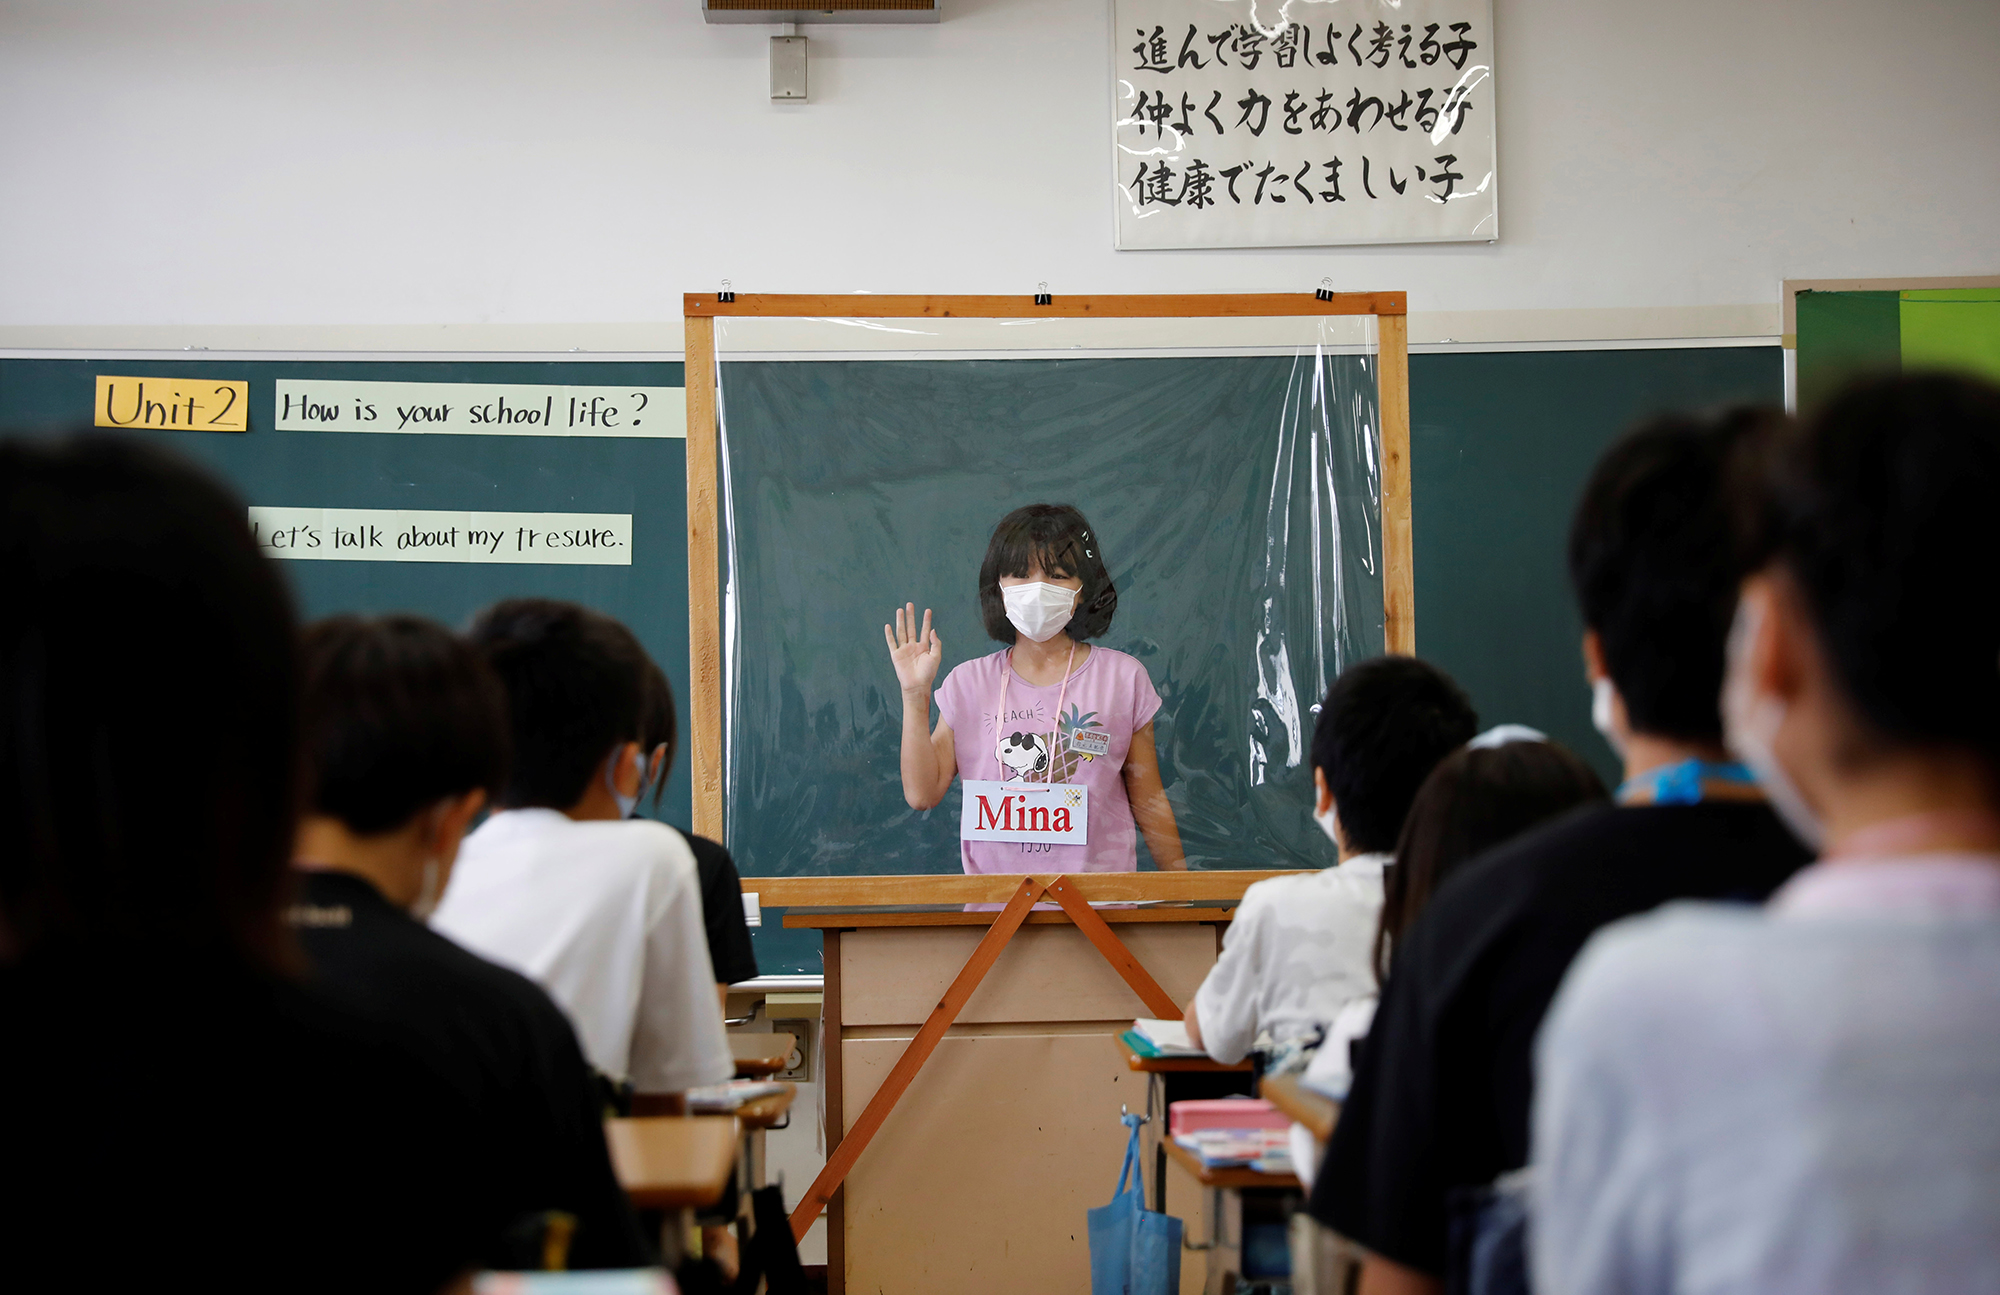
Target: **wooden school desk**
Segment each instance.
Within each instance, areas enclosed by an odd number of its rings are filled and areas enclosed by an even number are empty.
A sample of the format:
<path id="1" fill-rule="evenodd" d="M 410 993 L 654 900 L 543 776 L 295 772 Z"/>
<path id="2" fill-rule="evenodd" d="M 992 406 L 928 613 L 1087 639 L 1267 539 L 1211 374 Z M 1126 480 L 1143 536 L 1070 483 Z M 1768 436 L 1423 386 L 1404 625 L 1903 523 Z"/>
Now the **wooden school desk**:
<path id="1" fill-rule="evenodd" d="M 715 1203 L 724 1193 L 738 1154 L 738 1122 L 733 1116 L 669 1116 L 613 1119 L 606 1122 L 606 1135 L 615 1173 L 635 1207 L 667 1210 L 667 1219 L 660 1238 L 664 1262 L 671 1271 L 681 1257 L 693 1209 Z"/>
<path id="2" fill-rule="evenodd" d="M 1205 1235 L 1198 1243 L 1187 1237 L 1183 1244 L 1202 1250 L 1205 1270 L 1200 1288 L 1207 1295 L 1232 1295 L 1236 1289 L 1243 1241 L 1242 1192 L 1298 1192 L 1303 1184 L 1293 1173 L 1267 1173 L 1250 1167 L 1206 1167 L 1195 1153 L 1167 1138 L 1164 1143 L 1168 1160 L 1186 1171 L 1202 1188 L 1204 1200 Z M 1183 1290 L 1188 1290 L 1191 1273 L 1183 1265 Z"/>
<path id="3" fill-rule="evenodd" d="M 1084 1291 L 1090 1287 L 1085 1211 L 1110 1200 L 1126 1140 L 1119 1109 L 1144 1107 L 1144 1082 L 1104 1040 L 1107 1033 L 1159 1012 L 1141 998 L 1066 912 L 1037 909 L 999 953 L 829 1204 L 829 1292 L 957 1292 Z M 1001 915 L 950 904 L 790 910 L 785 926 L 819 929 L 824 940 L 824 1084 L 831 1156 Z M 1234 900 L 1213 903 L 1095 910 L 1167 996 L 1185 1003 L 1214 963 Z"/>
<path id="4" fill-rule="evenodd" d="M 1148 1057 L 1136 1052 L 1123 1036 L 1125 1030 L 1114 1031 L 1113 1043 L 1129 1069 L 1147 1076 L 1146 1102 L 1144 1110 L 1148 1122 L 1142 1126 L 1142 1149 L 1150 1144 L 1153 1153 L 1154 1191 L 1148 1203 L 1150 1208 L 1165 1210 L 1167 1198 L 1167 1167 L 1169 1138 L 1167 1134 L 1167 1109 L 1171 1101 L 1181 1099 L 1170 1077 L 1197 1075 L 1211 1076 L 1248 1075 L 1252 1070 L 1251 1062 L 1221 1063 L 1206 1057 L 1172 1056 Z"/>
<path id="5" fill-rule="evenodd" d="M 1300 1084 L 1296 1077 L 1264 1078 L 1259 1085 L 1259 1095 L 1296 1123 L 1306 1128 L 1322 1146 L 1330 1137 L 1340 1112 L 1340 1103 Z"/>
<path id="6" fill-rule="evenodd" d="M 789 1033 L 762 1033 L 732 1032 L 728 1036 L 737 1078 L 758 1078 L 787 1070 L 790 1055 L 797 1046 L 797 1038 Z"/>

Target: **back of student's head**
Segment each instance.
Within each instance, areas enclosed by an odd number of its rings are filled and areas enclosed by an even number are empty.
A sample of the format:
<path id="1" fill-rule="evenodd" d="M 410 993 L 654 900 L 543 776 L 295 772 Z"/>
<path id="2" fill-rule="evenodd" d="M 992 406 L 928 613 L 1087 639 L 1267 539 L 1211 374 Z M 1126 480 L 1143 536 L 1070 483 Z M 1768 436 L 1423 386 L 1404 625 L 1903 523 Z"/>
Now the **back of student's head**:
<path id="1" fill-rule="evenodd" d="M 1607 799 L 1607 790 L 1596 772 L 1560 743 L 1546 740 L 1509 740 L 1498 744 L 1463 747 L 1443 759 L 1425 780 L 1413 801 L 1396 846 L 1395 864 L 1388 871 L 1375 946 L 1377 975 L 1386 978 L 1392 950 L 1444 882 L 1469 860 L 1543 822 L 1582 805 Z"/>
<path id="2" fill-rule="evenodd" d="M 566 809 L 578 803 L 603 760 L 621 743 L 638 741 L 645 682 L 645 658 L 628 630 L 608 617 L 572 603 L 543 599 L 511 599 L 496 604 L 477 616 L 468 637 L 500 677 L 506 696 L 513 760 L 500 801 L 504 806 Z"/>
<path id="3" fill-rule="evenodd" d="M 311 810 L 337 818 L 359 836 L 398 829 L 430 805 L 475 790 L 497 793 L 506 769 L 509 746 L 505 695 L 496 674 L 467 642 L 442 626 L 414 615 L 378 617 L 336 616 L 310 625 L 303 638 L 303 731 Z"/>
<path id="4" fill-rule="evenodd" d="M 1441 759 L 1475 735 L 1478 720 L 1468 697 L 1449 676 L 1433 665 L 1409 656 L 1383 656 L 1350 667 L 1335 680 L 1322 703 L 1311 746 L 1313 766 L 1322 773 L 1335 803 L 1335 814 L 1348 849 L 1361 852 L 1385 852 L 1393 849 L 1406 815 L 1420 785 Z"/>
<path id="5" fill-rule="evenodd" d="M 1751 439 L 1782 420 L 1772 411 L 1744 408 L 1707 418 L 1671 415 L 1641 425 L 1611 447 L 1596 464 L 1573 519 L 1568 552 L 1570 576 L 1585 627 L 1598 635 L 1607 672 L 1622 699 L 1633 731 L 1689 741 L 1720 742 L 1722 729 L 1718 700 L 1724 671 L 1724 649 L 1743 568 L 1737 543 L 1731 483 Z"/>
<path id="6" fill-rule="evenodd" d="M 1837 396 L 1809 423 L 1774 437 L 1751 554 L 1760 567 L 1774 560 L 1797 584 L 1833 672 L 1864 724 L 1889 743 L 1969 748 L 2000 763 L 2000 601 L 1985 583 L 2000 566 L 2000 532 L 1993 517 L 2000 498 L 2000 388 L 1969 378 L 1917 374 L 1867 381 Z"/>
<path id="7" fill-rule="evenodd" d="M 256 550 L 242 501 L 180 458 L 147 445 L 83 436 L 56 442 L 0 442 L 0 815 L 0 960 L 54 944 L 219 948 L 274 966 L 288 948 L 279 922 L 297 795 L 296 661 L 292 610 L 279 574 Z"/>

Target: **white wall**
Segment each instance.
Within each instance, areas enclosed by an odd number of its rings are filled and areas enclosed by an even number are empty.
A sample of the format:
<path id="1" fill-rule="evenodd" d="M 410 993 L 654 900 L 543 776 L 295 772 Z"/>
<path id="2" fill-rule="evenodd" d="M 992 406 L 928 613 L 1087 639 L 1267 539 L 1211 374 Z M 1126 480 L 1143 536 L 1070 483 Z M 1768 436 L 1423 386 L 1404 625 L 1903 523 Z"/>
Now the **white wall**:
<path id="1" fill-rule="evenodd" d="M 813 103 L 775 106 L 766 97 L 766 27 L 705 27 L 696 0 L 338 0 L 5 0 L 0 19 L 0 341 L 19 346 L 69 335 L 51 325 L 199 326 L 673 324 L 682 291 L 710 290 L 726 275 L 739 290 L 1031 292 L 1142 291 L 1310 290 L 1326 274 L 1345 288 L 1407 288 L 1415 311 L 1640 311 L 1679 308 L 1688 333 L 1773 332 L 1781 278 L 1967 274 L 2000 270 L 2000 7 L 1994 0 L 1496 0 L 1503 240 L 1496 246 L 1117 253 L 1111 245 L 1105 0 L 947 0 L 938 26 L 811 27 Z"/>

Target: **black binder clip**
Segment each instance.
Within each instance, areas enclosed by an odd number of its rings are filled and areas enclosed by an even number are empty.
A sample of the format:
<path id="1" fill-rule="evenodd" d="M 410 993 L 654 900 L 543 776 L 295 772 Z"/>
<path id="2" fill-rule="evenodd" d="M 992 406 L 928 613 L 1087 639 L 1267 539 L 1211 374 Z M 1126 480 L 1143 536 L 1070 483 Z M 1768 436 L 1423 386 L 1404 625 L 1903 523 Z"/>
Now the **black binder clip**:
<path id="1" fill-rule="evenodd" d="M 1329 302 L 1333 300 L 1334 294 L 1332 288 L 1332 282 L 1330 278 L 1322 279 L 1322 283 L 1315 293 L 1316 299 L 1321 302 Z"/>
<path id="2" fill-rule="evenodd" d="M 735 303 L 736 295 L 733 291 L 730 280 L 724 279 L 721 284 L 721 289 L 717 295 L 718 302 L 724 304 Z"/>
<path id="3" fill-rule="evenodd" d="M 1038 284 L 1036 293 L 1034 297 L 1034 304 L 1038 306 L 1045 306 L 1052 305 L 1053 297 L 1049 292 L 1047 282 L 1043 281 Z"/>

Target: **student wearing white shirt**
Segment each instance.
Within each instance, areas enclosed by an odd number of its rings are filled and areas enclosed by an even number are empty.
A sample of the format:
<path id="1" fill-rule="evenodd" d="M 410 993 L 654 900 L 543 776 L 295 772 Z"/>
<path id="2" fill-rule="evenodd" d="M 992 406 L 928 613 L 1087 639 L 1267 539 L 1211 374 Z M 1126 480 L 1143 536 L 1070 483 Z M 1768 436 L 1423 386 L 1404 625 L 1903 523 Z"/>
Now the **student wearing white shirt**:
<path id="1" fill-rule="evenodd" d="M 569 603 L 520 598 L 495 605 L 477 619 L 469 635 L 501 677 L 507 691 L 515 758 L 498 812 L 468 836 L 432 925 L 461 943 L 538 981 L 570 1015 L 590 1062 L 612 1079 L 630 1081 L 638 1114 L 675 1112 L 686 1089 L 725 1081 L 734 1074 L 706 945 L 695 861 L 685 839 L 662 823 L 626 819 L 645 782 L 639 729 L 646 661 L 628 631 L 607 618 Z"/>
<path id="2" fill-rule="evenodd" d="M 1463 691 L 1442 671 L 1413 657 L 1380 657 L 1349 668 L 1333 683 L 1321 707 L 1311 747 L 1317 801 L 1312 815 L 1338 851 L 1338 865 L 1320 872 L 1269 879 L 1249 887 L 1226 932 L 1223 952 L 1184 1013 L 1190 1041 L 1221 1063 L 1239 1062 L 1265 1034 L 1274 1046 L 1313 1044 L 1349 1003 L 1375 993 L 1372 953 L 1384 889 L 1384 870 L 1416 791 L 1438 762 L 1475 735 L 1477 718 Z"/>
<path id="3" fill-rule="evenodd" d="M 1729 740 L 1796 832 L 1821 852 L 1762 908 L 1687 902 L 1604 929 L 1583 951 L 1554 1002 L 1537 1048 L 1532 1246 L 1536 1288 L 1546 1294 L 1692 1292 L 1700 1295 L 2000 1291 L 2000 602 L 1965 577 L 2000 565 L 1992 512 L 2000 493 L 2000 389 L 1952 377 L 1895 377 L 1848 391 L 1807 428 L 1777 437 L 1760 497 L 1758 570 L 1742 587 L 1722 704 Z"/>

